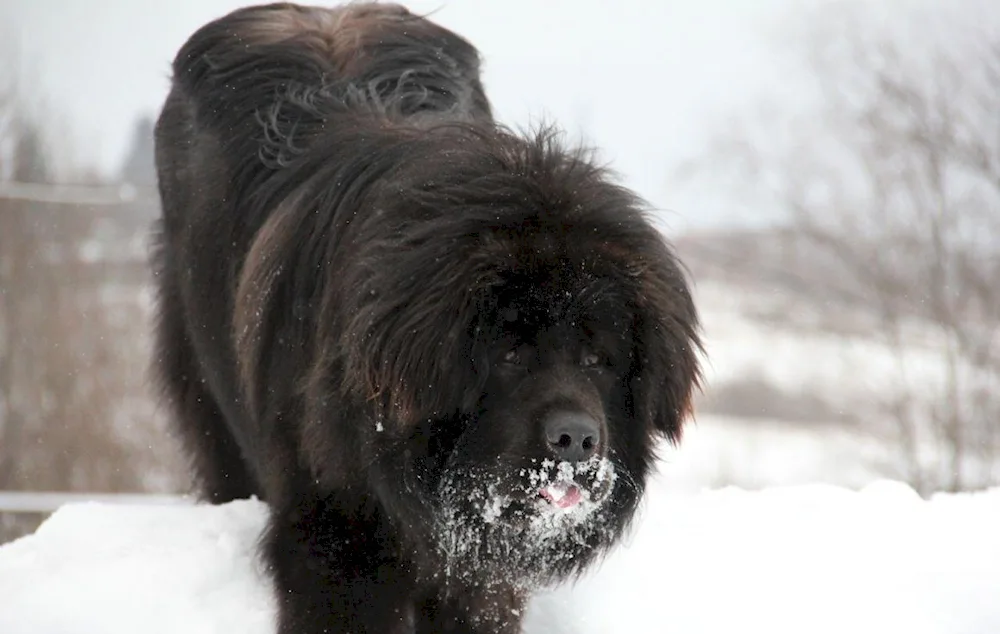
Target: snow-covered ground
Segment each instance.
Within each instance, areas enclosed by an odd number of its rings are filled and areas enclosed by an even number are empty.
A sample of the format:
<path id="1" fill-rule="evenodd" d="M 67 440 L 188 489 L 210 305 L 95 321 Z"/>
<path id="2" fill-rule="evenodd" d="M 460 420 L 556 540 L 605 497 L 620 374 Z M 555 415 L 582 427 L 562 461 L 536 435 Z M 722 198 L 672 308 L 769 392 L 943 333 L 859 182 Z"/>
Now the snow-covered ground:
<path id="1" fill-rule="evenodd" d="M 675 493 L 696 493 L 704 489 L 734 486 L 754 490 L 777 486 L 794 486 L 810 484 L 829 484 L 856 490 L 894 474 L 896 455 L 890 445 L 876 438 L 859 434 L 856 429 L 832 425 L 812 426 L 765 419 L 748 420 L 740 418 L 702 414 L 685 429 L 683 442 L 677 447 L 664 446 L 660 452 L 663 461 L 661 468 L 667 488 Z"/>
<path id="2" fill-rule="evenodd" d="M 777 487 L 754 493 L 734 488 L 679 494 L 668 478 L 669 465 L 652 487 L 640 521 L 625 544 L 582 580 L 539 595 L 530 608 L 525 630 L 529 634 L 671 634 L 744 632 L 819 633 L 996 634 L 1000 625 L 1000 489 L 975 494 L 941 495 L 923 501 L 906 486 L 882 480 L 857 492 L 825 485 Z M 131 633 L 264 634 L 272 631 L 275 601 L 253 550 L 267 513 L 261 502 L 245 501 L 221 506 L 112 506 L 96 503 L 70 505 L 59 511 L 33 535 L 0 547 L 0 632 L 7 634 Z"/>

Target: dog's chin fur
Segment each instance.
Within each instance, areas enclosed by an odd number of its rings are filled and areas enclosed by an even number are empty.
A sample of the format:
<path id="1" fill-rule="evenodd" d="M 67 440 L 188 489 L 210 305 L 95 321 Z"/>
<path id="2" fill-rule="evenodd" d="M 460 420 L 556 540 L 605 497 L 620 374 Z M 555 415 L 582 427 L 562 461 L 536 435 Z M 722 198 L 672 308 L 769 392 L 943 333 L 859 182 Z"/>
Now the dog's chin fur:
<path id="1" fill-rule="evenodd" d="M 622 521 L 626 516 L 613 503 L 629 496 L 615 495 L 618 482 L 613 460 L 597 458 L 577 466 L 566 462 L 544 461 L 533 469 L 521 469 L 516 473 L 502 473 L 503 469 L 478 468 L 450 471 L 438 489 L 434 547 L 441 558 L 443 579 L 460 588 L 475 585 L 488 585 L 502 579 L 522 590 L 532 590 L 570 576 L 585 568 L 604 548 L 614 543 L 624 528 Z M 568 508 L 561 508 L 540 494 L 544 487 L 570 483 L 579 488 L 581 500 Z"/>
<path id="2" fill-rule="evenodd" d="M 359 632 L 516 632 L 530 590 L 575 575 L 603 554 L 626 530 L 641 497 L 658 440 L 678 441 L 698 379 L 698 318 L 680 264 L 637 200 L 583 150 L 564 147 L 553 127 L 519 135 L 495 123 L 479 78 L 478 53 L 461 37 L 393 5 L 353 4 L 331 10 L 282 4 L 241 9 L 199 29 L 176 55 L 172 88 L 156 126 L 156 157 L 164 215 L 154 254 L 158 300 L 155 369 L 206 499 L 217 502 L 256 495 L 268 501 L 273 515 L 261 548 L 278 595 L 280 633 Z M 564 463 L 541 427 L 567 412 L 590 421 L 599 440 L 592 459 Z"/>

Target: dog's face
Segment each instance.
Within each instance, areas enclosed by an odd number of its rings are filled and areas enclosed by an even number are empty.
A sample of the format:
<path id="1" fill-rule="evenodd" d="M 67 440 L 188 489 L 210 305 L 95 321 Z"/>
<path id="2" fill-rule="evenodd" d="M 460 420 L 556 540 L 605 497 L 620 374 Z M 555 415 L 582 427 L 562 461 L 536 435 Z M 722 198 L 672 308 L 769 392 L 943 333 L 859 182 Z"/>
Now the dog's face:
<path id="1" fill-rule="evenodd" d="M 622 431 L 621 418 L 627 417 L 626 381 L 633 359 L 632 319 L 627 308 L 602 297 L 602 290 L 610 283 L 587 275 L 570 281 L 542 274 L 505 281 L 488 308 L 490 328 L 481 334 L 485 341 L 478 364 L 483 386 L 473 416 L 477 424 L 467 432 L 467 459 L 481 465 L 499 457 L 514 470 L 531 472 L 546 463 L 568 463 L 574 468 L 606 460 L 611 455 Z M 542 486 L 534 492 L 556 507 L 569 508 L 588 494 L 587 482 L 581 478 L 582 491 Z"/>
<path id="2" fill-rule="evenodd" d="M 461 427 L 450 447 L 442 448 L 434 494 L 445 524 L 440 545 L 455 570 L 468 575 L 461 562 L 475 562 L 475 571 L 528 584 L 541 583 L 585 563 L 586 553 L 618 536 L 638 494 L 623 458 L 630 444 L 644 441 L 648 431 L 632 424 L 627 381 L 634 361 L 632 319 L 628 309 L 600 296 L 608 282 L 596 279 L 566 281 L 536 276 L 506 281 L 487 303 L 491 327 L 481 330 L 477 371 L 482 385 L 475 407 L 459 417 Z"/>
<path id="3" fill-rule="evenodd" d="M 652 454 L 655 431 L 637 408 L 635 388 L 642 360 L 641 309 L 622 290 L 629 284 L 614 271 L 567 265 L 561 260 L 552 266 L 504 273 L 476 301 L 475 319 L 465 326 L 467 338 L 454 365 L 465 370 L 465 376 L 453 379 L 467 390 L 454 414 L 426 421 L 412 437 L 408 455 L 415 456 L 407 489 L 419 491 L 434 516 L 434 539 L 449 572 L 462 580 L 501 579 L 527 585 L 542 584 L 583 567 L 601 547 L 613 543 L 631 519 Z"/>

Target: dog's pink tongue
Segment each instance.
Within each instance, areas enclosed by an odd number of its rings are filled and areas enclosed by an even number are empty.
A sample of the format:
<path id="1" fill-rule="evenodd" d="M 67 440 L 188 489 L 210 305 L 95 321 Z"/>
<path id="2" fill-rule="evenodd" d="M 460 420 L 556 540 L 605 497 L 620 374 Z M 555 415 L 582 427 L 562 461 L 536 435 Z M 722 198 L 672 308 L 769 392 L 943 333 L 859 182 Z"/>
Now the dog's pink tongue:
<path id="1" fill-rule="evenodd" d="M 581 494 L 579 488 L 573 484 L 558 482 L 545 487 L 540 492 L 541 496 L 557 507 L 565 509 L 575 506 L 581 500 Z"/>

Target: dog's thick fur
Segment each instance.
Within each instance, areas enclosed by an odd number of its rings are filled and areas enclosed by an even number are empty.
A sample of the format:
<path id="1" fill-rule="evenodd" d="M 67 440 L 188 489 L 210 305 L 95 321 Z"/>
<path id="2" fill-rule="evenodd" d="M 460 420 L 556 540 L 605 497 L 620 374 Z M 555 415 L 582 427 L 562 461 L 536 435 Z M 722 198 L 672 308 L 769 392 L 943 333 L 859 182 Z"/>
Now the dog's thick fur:
<path id="1" fill-rule="evenodd" d="M 608 548 L 625 529 L 640 498 L 658 436 L 677 441 L 697 379 L 698 320 L 680 264 L 635 200 L 581 151 L 563 148 L 551 129 L 520 137 L 495 124 L 479 78 L 477 51 L 456 35 L 397 6 L 356 4 L 330 10 L 283 4 L 240 9 L 198 30 L 181 49 L 173 65 L 173 85 L 155 130 L 163 219 L 154 261 L 159 294 L 156 370 L 206 498 L 217 503 L 258 494 L 269 503 L 273 514 L 263 547 L 280 602 L 280 632 L 515 632 L 530 589 L 576 573 Z M 567 491 L 584 496 L 568 511 L 555 503 Z"/>

